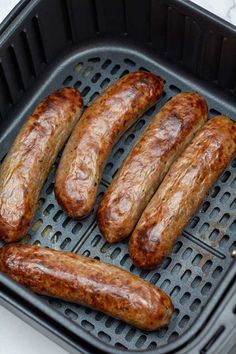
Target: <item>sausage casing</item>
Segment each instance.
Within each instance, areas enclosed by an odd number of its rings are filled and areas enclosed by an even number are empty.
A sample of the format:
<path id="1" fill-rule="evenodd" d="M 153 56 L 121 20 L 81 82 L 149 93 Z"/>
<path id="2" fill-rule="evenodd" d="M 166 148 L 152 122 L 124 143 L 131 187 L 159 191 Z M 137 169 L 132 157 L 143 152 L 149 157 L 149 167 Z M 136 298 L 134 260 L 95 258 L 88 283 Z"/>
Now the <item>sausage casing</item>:
<path id="1" fill-rule="evenodd" d="M 149 269 L 159 265 L 172 249 L 178 237 L 181 233 L 189 220 L 197 210 L 209 190 L 219 175 L 230 161 L 236 149 L 236 124 L 232 122 L 229 118 L 222 116 L 217 116 L 206 123 L 202 129 L 196 136 L 191 143 L 172 166 L 163 181 L 159 188 L 144 211 L 130 239 L 129 248 L 130 255 L 135 265 L 140 268 Z"/>
<path id="2" fill-rule="evenodd" d="M 4 272 L 16 281 L 37 293 L 60 298 L 69 301 L 81 304 L 103 312 L 107 314 L 125 321 L 137 327 L 147 330 L 152 330 L 167 325 L 173 311 L 173 306 L 171 300 L 165 293 L 154 286 L 138 277 L 119 268 L 96 260 L 74 254 L 69 252 L 60 252 L 35 246 L 19 244 L 11 244 L 0 249 L 0 271 Z"/>
<path id="3" fill-rule="evenodd" d="M 41 102 L 32 115 L 27 120 L 18 134 L 1 167 L 0 174 L 0 238 L 7 242 L 12 242 L 18 240 L 24 236 L 28 229 L 36 208 L 40 190 L 58 153 L 67 139 L 81 114 L 83 104 L 81 96 L 79 92 L 73 88 L 63 88 L 51 94 Z"/>
<path id="4" fill-rule="evenodd" d="M 194 135 L 203 125 L 207 119 L 208 111 L 206 102 L 204 98 L 196 93 L 182 93 L 177 95 L 167 102 L 160 111 L 153 119 L 139 139 L 131 151 L 106 192 L 98 210 L 97 217 L 99 227 L 103 235 L 109 243 L 116 242 L 128 236 L 132 232 L 142 213 L 148 203 L 167 172 L 170 166 L 190 141 Z"/>
<path id="5" fill-rule="evenodd" d="M 110 87 L 95 100 L 84 113 L 73 132 L 65 148 L 57 173 L 55 187 L 55 192 L 58 202 L 67 212 L 72 217 L 82 218 L 90 213 L 95 203 L 98 187 L 105 163 L 113 145 L 124 131 L 138 119 L 149 107 L 153 105 L 162 94 L 163 86 L 163 80 L 153 74 L 146 72 L 135 72 L 125 76 Z"/>

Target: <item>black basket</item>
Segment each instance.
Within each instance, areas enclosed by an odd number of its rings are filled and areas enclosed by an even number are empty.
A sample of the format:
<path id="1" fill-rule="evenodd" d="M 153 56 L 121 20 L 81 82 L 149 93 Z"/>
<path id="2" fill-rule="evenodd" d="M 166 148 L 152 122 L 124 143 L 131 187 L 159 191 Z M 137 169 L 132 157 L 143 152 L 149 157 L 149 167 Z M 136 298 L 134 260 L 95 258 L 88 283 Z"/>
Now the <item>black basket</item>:
<path id="1" fill-rule="evenodd" d="M 34 295 L 0 273 L 0 300 L 2 304 L 70 351 L 76 353 L 124 353 L 128 351 L 135 353 L 228 353 L 236 344 L 236 302 L 233 297 L 236 290 L 236 271 L 231 254 L 236 247 L 236 157 L 230 164 L 215 184 L 196 215 L 192 219 L 179 239 L 170 255 L 159 268 L 152 271 L 140 271 L 133 266 L 128 254 L 126 241 L 110 246 L 100 234 L 95 221 L 96 208 L 106 188 L 137 138 L 154 115 L 167 100 L 180 91 L 198 91 L 207 98 L 211 117 L 219 113 L 226 114 L 236 121 L 236 29 L 230 25 L 187 1 L 164 0 L 26 0 L 20 3 L 0 27 L 0 161 L 5 156 L 25 118 L 43 97 L 59 87 L 73 85 L 80 90 L 86 106 L 108 85 L 127 73 L 139 69 L 152 71 L 165 79 L 165 90 L 160 101 L 143 116 L 116 144 L 107 162 L 101 184 L 96 206 L 91 214 L 82 221 L 69 218 L 57 203 L 53 191 L 54 175 L 59 159 L 55 163 L 41 193 L 38 209 L 29 232 L 22 241 L 74 252 L 106 261 L 124 268 L 146 279 L 167 292 L 173 299 L 175 311 L 169 327 L 150 333 L 136 329 L 122 322 L 81 306 L 45 297 Z"/>

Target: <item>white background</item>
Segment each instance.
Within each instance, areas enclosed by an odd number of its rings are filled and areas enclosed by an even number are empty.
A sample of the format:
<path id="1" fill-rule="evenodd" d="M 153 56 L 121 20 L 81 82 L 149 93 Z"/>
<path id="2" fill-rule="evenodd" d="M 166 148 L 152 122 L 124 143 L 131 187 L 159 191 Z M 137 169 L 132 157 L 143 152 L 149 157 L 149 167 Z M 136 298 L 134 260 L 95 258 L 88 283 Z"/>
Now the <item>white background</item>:
<path id="1" fill-rule="evenodd" d="M 36 331 L 5 309 L 0 306 L 0 354 L 67 354 L 64 350 Z M 236 25 L 236 0 L 192 0 L 196 3 L 206 8 Z M 4 18 L 8 14 L 18 1 L 19 0 L 0 0 L 0 23 Z"/>

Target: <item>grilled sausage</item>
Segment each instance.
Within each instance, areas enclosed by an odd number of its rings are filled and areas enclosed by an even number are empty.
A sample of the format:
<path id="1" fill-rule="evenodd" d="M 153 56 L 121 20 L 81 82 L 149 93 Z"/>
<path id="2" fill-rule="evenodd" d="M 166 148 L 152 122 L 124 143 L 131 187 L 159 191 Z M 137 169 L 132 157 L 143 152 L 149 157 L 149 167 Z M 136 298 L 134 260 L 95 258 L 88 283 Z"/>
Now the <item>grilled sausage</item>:
<path id="1" fill-rule="evenodd" d="M 145 208 L 173 162 L 193 137 L 196 132 L 202 127 L 206 120 L 208 111 L 205 99 L 196 93 L 181 93 L 176 96 L 166 103 L 159 113 L 155 116 L 135 145 L 125 161 L 105 194 L 98 210 L 97 218 L 99 227 L 106 240 L 111 243 L 116 242 L 126 237 L 131 233 Z"/>
<path id="2" fill-rule="evenodd" d="M 7 242 L 12 242 L 18 240 L 24 236 L 28 229 L 32 218 L 35 212 L 40 191 L 43 184 L 58 153 L 69 136 L 74 126 L 81 114 L 83 103 L 80 93 L 73 88 L 63 88 L 53 93 L 43 100 L 31 116 L 27 120 L 17 136 L 10 150 L 1 167 L 0 174 L 0 238 Z"/>
<path id="3" fill-rule="evenodd" d="M 144 111 L 154 104 L 161 95 L 163 88 L 163 80 L 153 74 L 146 72 L 135 72 L 125 76 L 110 87 L 86 110 L 68 142 L 64 151 L 57 173 L 55 187 L 55 192 L 58 202 L 67 212 L 72 217 L 82 218 L 91 212 L 95 202 L 98 187 L 105 163 L 113 145 L 124 131 L 140 117 Z"/>
<path id="4" fill-rule="evenodd" d="M 153 268 L 161 263 L 166 256 L 170 253 L 178 237 L 191 217 L 197 210 L 209 190 L 219 175 L 229 162 L 236 150 L 236 124 L 226 117 L 222 116 L 217 116 L 206 123 L 202 130 L 198 133 L 191 143 L 172 166 L 162 183 L 143 213 L 130 239 L 129 250 L 132 259 L 136 267 L 147 269 Z"/>
<path id="5" fill-rule="evenodd" d="M 151 284 L 130 273 L 119 268 L 96 260 L 66 252 L 60 252 L 35 246 L 19 244 L 11 244 L 0 249 L 0 270 L 21 284 L 27 287 L 37 293 L 51 296 L 63 299 L 72 302 L 78 303 L 103 312 L 114 317 L 118 318 L 135 326 L 147 330 L 154 330 L 160 327 L 167 325 L 173 311 L 173 306 L 169 297 L 163 292 Z"/>

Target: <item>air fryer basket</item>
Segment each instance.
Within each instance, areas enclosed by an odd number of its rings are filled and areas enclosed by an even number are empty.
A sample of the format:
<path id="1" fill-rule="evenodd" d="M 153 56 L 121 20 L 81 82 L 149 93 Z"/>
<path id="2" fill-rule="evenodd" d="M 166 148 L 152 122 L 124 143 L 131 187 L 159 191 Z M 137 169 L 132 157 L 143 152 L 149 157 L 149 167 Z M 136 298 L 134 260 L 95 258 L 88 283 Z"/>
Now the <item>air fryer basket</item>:
<path id="1" fill-rule="evenodd" d="M 235 309 L 233 300 L 235 272 L 232 259 L 232 252 L 236 247 L 236 158 L 232 160 L 203 202 L 198 212 L 189 223 L 169 256 L 160 267 L 152 271 L 140 271 L 133 266 L 127 251 L 127 241 L 112 245 L 105 242 L 98 229 L 95 218 L 97 206 L 106 188 L 137 138 L 163 104 L 178 92 L 195 90 L 204 95 L 208 102 L 211 117 L 220 113 L 228 115 L 235 120 L 236 72 L 236 31 L 215 17 L 211 17 L 198 8 L 183 1 L 159 0 L 33 0 L 23 2 L 9 18 L 0 31 L 0 159 L 3 160 L 18 130 L 25 118 L 45 95 L 60 87 L 73 85 L 81 91 L 86 106 L 91 103 L 102 90 L 126 73 L 137 70 L 148 70 L 162 76 L 166 81 L 163 95 L 160 101 L 143 116 L 116 144 L 106 164 L 95 208 L 88 217 L 80 221 L 69 218 L 57 203 L 53 191 L 55 173 L 59 160 L 59 155 L 43 188 L 38 205 L 38 209 L 29 232 L 22 241 L 61 250 L 73 252 L 105 261 L 124 268 L 151 282 L 168 293 L 173 299 L 175 311 L 169 327 L 150 333 L 142 331 L 100 313 L 78 305 L 34 295 L 0 274 L 1 288 L 0 299 L 3 304 L 72 352 L 93 353 L 95 349 L 110 353 L 120 353 L 128 350 L 134 352 L 177 353 L 216 353 L 220 343 L 224 346 L 225 354 L 234 345 L 233 334 L 236 327 Z"/>

